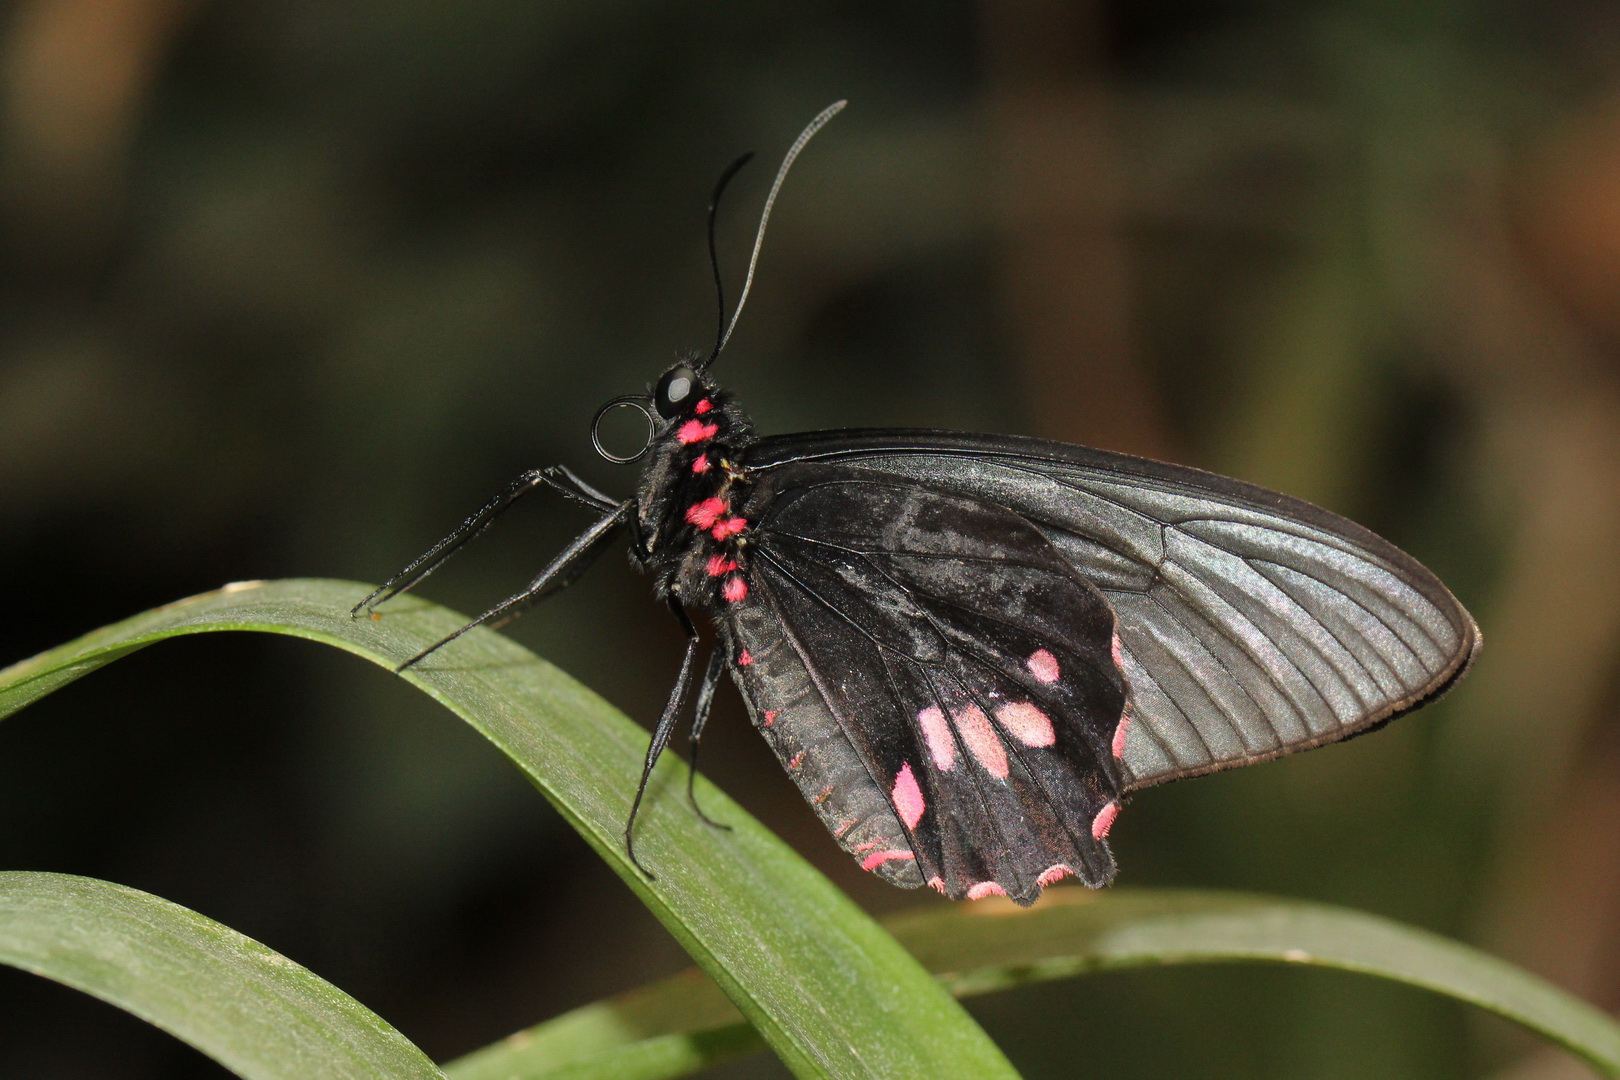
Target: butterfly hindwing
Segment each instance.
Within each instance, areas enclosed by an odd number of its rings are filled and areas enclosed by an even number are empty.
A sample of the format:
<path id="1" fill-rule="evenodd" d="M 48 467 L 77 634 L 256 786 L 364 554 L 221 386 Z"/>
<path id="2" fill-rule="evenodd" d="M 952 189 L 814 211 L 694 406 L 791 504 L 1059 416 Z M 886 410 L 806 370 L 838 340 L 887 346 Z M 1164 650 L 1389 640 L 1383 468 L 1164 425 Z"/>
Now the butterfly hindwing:
<path id="1" fill-rule="evenodd" d="M 790 485 L 755 488 L 749 510 L 748 599 L 728 611 L 729 634 L 750 661 L 734 668 L 761 728 L 834 835 L 867 867 L 903 885 L 927 881 L 953 897 L 1006 893 L 1028 902 L 1049 882 L 1072 872 L 1096 886 L 1112 878 L 1113 864 L 1102 838 L 1116 810 L 1121 770 L 1112 750 L 1125 699 L 1123 678 L 1113 656 L 1113 614 L 1096 590 L 1068 566 L 1037 529 L 1006 508 L 915 484 L 875 482 L 865 474 L 835 467 L 794 470 Z"/>
<path id="2" fill-rule="evenodd" d="M 831 465 L 878 482 L 924 485 L 1006 508 L 1039 531 L 1069 567 L 1094 585 L 1118 617 L 1121 663 L 1129 686 L 1131 719 L 1124 742 L 1123 785 L 1126 790 L 1277 756 L 1366 731 L 1445 691 L 1468 666 L 1480 640 L 1472 620 L 1440 582 L 1416 561 L 1364 528 L 1305 502 L 1196 470 L 1040 440 L 909 431 L 839 432 L 765 439 L 750 449 L 749 465 L 761 479 L 790 487 L 794 476 Z"/>

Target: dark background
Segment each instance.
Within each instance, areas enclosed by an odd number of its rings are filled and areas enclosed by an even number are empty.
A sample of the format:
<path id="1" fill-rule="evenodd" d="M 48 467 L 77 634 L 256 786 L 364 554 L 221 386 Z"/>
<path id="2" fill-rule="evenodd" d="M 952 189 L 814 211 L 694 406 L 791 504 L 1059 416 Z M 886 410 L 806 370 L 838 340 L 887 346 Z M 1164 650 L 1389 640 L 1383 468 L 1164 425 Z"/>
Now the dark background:
<path id="1" fill-rule="evenodd" d="M 0 665 L 154 605 L 241 579 L 315 575 L 380 581 L 522 469 L 565 461 L 611 492 L 629 492 L 634 473 L 597 461 L 585 435 L 591 413 L 714 333 L 702 224 L 709 186 L 737 152 L 760 150 L 725 212 L 722 255 L 735 282 L 772 167 L 801 124 L 837 97 L 852 105 L 811 147 L 784 191 L 747 314 L 717 371 L 767 432 L 883 423 L 1042 434 L 1210 467 L 1316 500 L 1379 529 L 1442 574 L 1486 629 L 1482 663 L 1449 700 L 1354 744 L 1141 795 L 1114 830 L 1125 885 L 1237 887 L 1350 904 L 1478 943 L 1610 1008 L 1620 1003 L 1620 701 L 1620 7 L 1597 0 L 1377 0 L 752 4 L 502 0 L 15 0 L 0 18 Z M 349 990 L 442 1061 L 565 1009 L 683 967 L 676 945 L 491 747 L 420 694 L 351 656 L 264 635 L 207 635 L 146 650 L 33 706 L 0 728 L 0 867 L 91 874 L 164 895 L 256 937 Z M 1454 1005 L 1345 974 L 1225 968 L 1102 976 L 985 999 L 973 1009 L 1028 1076 L 1552 1078 L 1583 1073 L 1560 1056 Z M 53 983 L 0 969 L 0 1076 L 124 1080 L 225 1075 L 170 1037 Z M 510 631 L 640 719 L 655 716 L 678 661 L 679 633 L 620 558 Z M 708 772 L 875 911 L 944 901 L 885 887 L 836 852 L 725 691 L 706 754 Z M 576 508 L 538 496 L 425 592 L 469 612 L 508 594 L 584 523 Z M 726 1076 L 781 1075 L 757 1057 Z"/>

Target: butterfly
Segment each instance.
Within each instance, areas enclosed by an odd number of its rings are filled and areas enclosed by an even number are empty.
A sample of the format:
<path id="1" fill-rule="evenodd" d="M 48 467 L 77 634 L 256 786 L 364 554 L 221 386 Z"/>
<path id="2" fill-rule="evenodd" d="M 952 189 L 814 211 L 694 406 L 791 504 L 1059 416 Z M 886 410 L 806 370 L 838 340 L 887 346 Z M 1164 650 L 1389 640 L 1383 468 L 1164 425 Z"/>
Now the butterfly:
<path id="1" fill-rule="evenodd" d="M 499 625 L 572 583 L 621 534 L 688 639 L 677 681 L 654 730 L 624 837 L 633 862 L 633 824 L 653 768 L 691 699 L 693 760 L 718 682 L 729 670 L 760 733 L 841 847 L 864 868 L 901 887 L 928 885 L 953 899 L 1006 896 L 1024 905 L 1067 876 L 1100 888 L 1116 875 L 1107 835 L 1129 794 L 1154 784 L 1248 764 L 1360 735 L 1446 692 L 1467 670 L 1482 642 L 1475 622 L 1432 572 L 1364 527 L 1287 495 L 1198 470 L 1039 439 L 923 430 L 843 430 L 763 437 L 708 370 L 728 339 L 751 286 L 768 217 L 790 164 L 842 102 L 820 114 L 791 147 L 768 194 L 741 298 L 728 324 L 713 240 L 719 194 L 747 157 L 724 173 L 709 206 L 709 248 L 721 305 L 715 349 L 666 369 L 649 393 L 611 400 L 590 428 L 597 452 L 617 463 L 646 459 L 636 495 L 616 501 L 560 465 L 525 474 L 355 608 L 356 616 L 415 586 L 526 493 L 549 488 L 592 509 L 599 517 L 523 590 L 401 666 L 413 664 L 477 624 Z M 603 417 L 626 406 L 647 420 L 646 444 L 634 455 L 616 455 L 601 440 Z M 702 643 L 691 610 L 709 615 L 716 640 L 698 676 Z"/>

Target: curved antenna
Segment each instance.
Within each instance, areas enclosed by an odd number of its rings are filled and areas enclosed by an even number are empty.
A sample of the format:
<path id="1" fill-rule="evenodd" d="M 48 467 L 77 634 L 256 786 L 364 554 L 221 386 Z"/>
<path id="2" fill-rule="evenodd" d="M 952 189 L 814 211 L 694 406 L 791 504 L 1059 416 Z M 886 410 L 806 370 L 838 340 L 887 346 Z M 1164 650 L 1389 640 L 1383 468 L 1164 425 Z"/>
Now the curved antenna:
<path id="1" fill-rule="evenodd" d="M 712 194 L 708 210 L 708 247 L 717 300 L 717 331 L 714 348 L 701 365 L 704 369 L 717 357 L 724 343 L 727 327 L 723 285 L 716 247 L 716 226 L 717 210 L 722 194 L 730 181 L 755 155 L 751 150 L 739 157 L 721 175 Z"/>
<path id="2" fill-rule="evenodd" d="M 841 100 L 826 108 L 808 124 L 789 149 L 777 173 L 766 199 L 742 291 L 736 308 L 720 339 L 714 354 L 698 368 L 703 371 L 729 340 L 745 303 L 753 281 L 767 223 L 775 201 L 789 169 L 808 141 L 829 121 L 847 105 L 847 101 Z"/>

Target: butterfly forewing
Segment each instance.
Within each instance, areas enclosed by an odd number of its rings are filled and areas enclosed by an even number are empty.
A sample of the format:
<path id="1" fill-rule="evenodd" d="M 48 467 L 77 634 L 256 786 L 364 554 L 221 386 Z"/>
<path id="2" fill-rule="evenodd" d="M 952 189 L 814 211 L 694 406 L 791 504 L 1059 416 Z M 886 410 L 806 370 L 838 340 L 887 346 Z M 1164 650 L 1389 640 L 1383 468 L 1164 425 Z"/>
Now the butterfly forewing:
<path id="1" fill-rule="evenodd" d="M 863 470 L 811 466 L 778 474 L 784 482 L 758 484 L 750 500 L 749 599 L 729 614 L 730 634 L 751 661 L 735 669 L 773 746 L 834 834 L 866 866 L 907 885 L 924 879 L 952 897 L 1006 894 L 1031 900 L 1043 885 L 1073 872 L 1094 886 L 1110 880 L 1114 867 L 1102 838 L 1112 817 L 1121 773 L 1111 750 L 1124 707 L 1124 680 L 1112 653 L 1113 616 L 1101 595 L 1057 554 L 1040 531 L 1001 506 L 912 483 L 882 482 Z M 884 795 L 884 805 L 839 789 L 839 779 Z M 829 744 L 822 729 L 837 726 L 844 738 Z M 863 778 L 846 760 L 851 752 L 866 772 Z"/>
<path id="2" fill-rule="evenodd" d="M 1310 504 L 1199 471 L 1039 440 L 909 431 L 770 437 L 751 447 L 748 463 L 763 483 L 785 490 L 829 465 L 877 483 L 926 486 L 1004 509 L 1037 531 L 1073 574 L 1093 584 L 1117 616 L 1121 664 L 1131 699 L 1120 780 L 1124 790 L 1268 758 L 1362 732 L 1436 695 L 1462 674 L 1478 645 L 1478 631 L 1465 611 L 1432 574 L 1381 537 Z M 1071 628 L 1054 623 L 1046 631 L 1061 641 Z"/>

